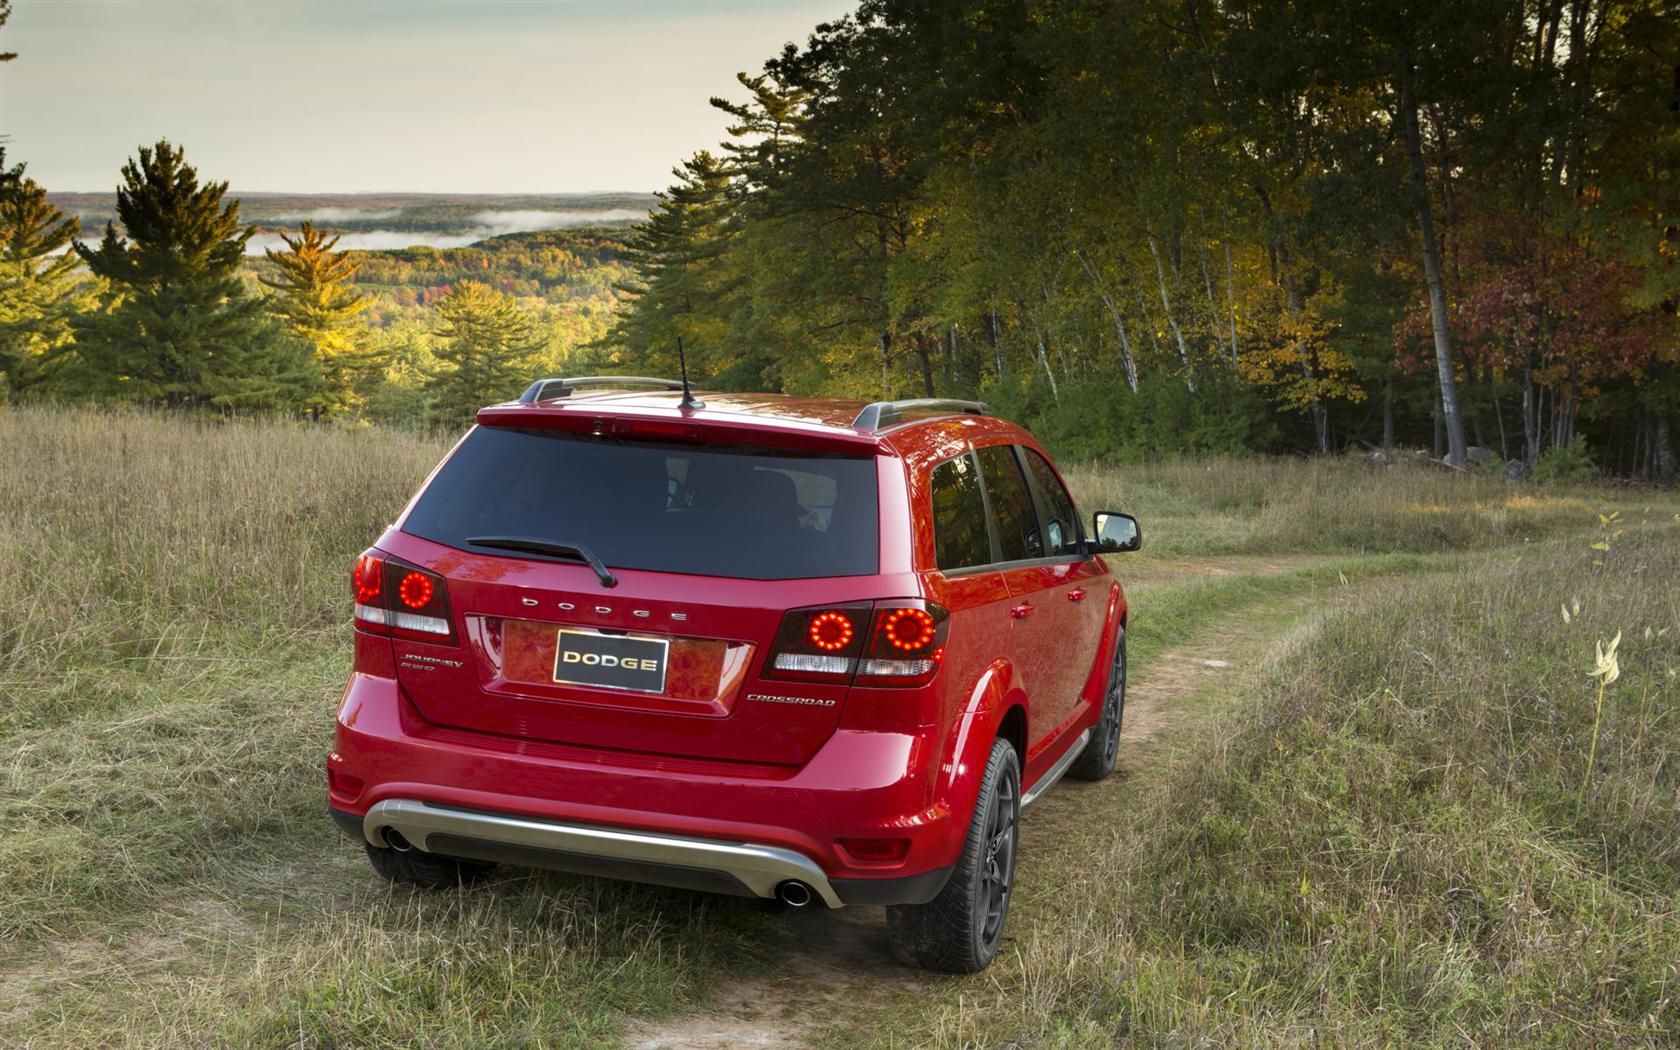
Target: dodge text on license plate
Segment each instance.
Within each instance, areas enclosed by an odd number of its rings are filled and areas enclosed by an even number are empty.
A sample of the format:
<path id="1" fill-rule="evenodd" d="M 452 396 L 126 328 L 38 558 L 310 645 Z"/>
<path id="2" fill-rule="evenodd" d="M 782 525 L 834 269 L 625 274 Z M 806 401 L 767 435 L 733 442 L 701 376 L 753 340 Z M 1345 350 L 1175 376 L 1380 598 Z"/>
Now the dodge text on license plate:
<path id="1" fill-rule="evenodd" d="M 664 690 L 669 641 L 663 639 L 609 635 L 561 629 L 558 633 L 553 679 L 558 682 L 658 693 Z"/>

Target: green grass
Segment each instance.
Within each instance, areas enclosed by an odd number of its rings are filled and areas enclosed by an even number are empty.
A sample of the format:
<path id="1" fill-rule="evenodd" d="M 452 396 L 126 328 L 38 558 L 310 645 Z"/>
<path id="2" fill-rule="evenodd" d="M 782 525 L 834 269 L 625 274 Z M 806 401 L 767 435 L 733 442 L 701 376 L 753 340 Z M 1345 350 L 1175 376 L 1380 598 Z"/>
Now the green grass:
<path id="1" fill-rule="evenodd" d="M 1680 742 L 1680 539 L 1671 528 L 1621 540 L 1599 567 L 1585 546 L 1387 581 L 1325 619 L 1316 632 L 1231 697 L 1212 731 L 1185 741 L 1153 778 L 1110 782 L 1079 808 L 1124 815 L 1110 824 L 1085 824 L 1058 853 L 1054 908 L 1039 905 L 984 982 L 954 982 L 833 1036 L 837 1043 L 868 1046 L 890 1035 L 902 1045 L 1039 1046 L 1320 1044 L 1671 1045 L 1680 1040 L 1680 827 L 1675 820 Z M 1594 645 L 1622 631 L 1620 680 L 1609 687 L 1595 763 L 1586 769 L 1595 710 Z M 1558 603 L 1580 600 L 1581 614 L 1566 624 Z"/>
<path id="2" fill-rule="evenodd" d="M 1100 465 L 1075 465 L 1066 472 L 1083 505 L 1096 509 L 1137 510 L 1144 521 L 1148 550 L 1160 555 L 1411 553 L 1479 549 L 1525 542 L 1568 528 L 1589 526 L 1606 501 L 1627 502 L 1603 486 L 1546 487 L 1514 483 L 1483 473 L 1459 473 L 1406 461 L 1377 466 L 1357 457 L 1316 460 L 1233 458 L 1170 461 L 1116 470 Z"/>
<path id="3" fill-rule="evenodd" d="M 1112 910 L 1078 910 L 1021 923 L 1005 961 L 977 981 L 950 982 L 884 1023 L 918 1039 L 986 1043 L 1157 1039 L 1205 1031 L 1232 1041 L 1290 1040 L 1317 1024 L 1335 1031 L 1376 1016 L 1376 1032 L 1514 1031 L 1495 1022 L 1514 994 L 1487 987 L 1496 973 L 1531 994 L 1551 979 L 1583 1003 L 1546 1029 L 1642 1036 L 1635 1007 L 1658 1008 L 1656 976 L 1633 974 L 1673 944 L 1648 888 L 1667 877 L 1673 885 L 1672 684 L 1639 670 L 1674 642 L 1624 641 L 1624 680 L 1613 687 L 1599 750 L 1600 771 L 1583 801 L 1588 636 L 1624 623 L 1634 633 L 1674 611 L 1649 604 L 1677 570 L 1666 544 L 1646 537 L 1673 513 L 1603 489 L 1552 490 L 1351 462 L 1222 461 L 1112 470 L 1082 467 L 1071 473 L 1085 508 L 1132 509 L 1144 517 L 1150 548 L 1118 560 L 1134 611 L 1132 649 L 1142 671 L 1166 647 L 1230 615 L 1287 607 L 1297 613 L 1341 595 L 1370 596 L 1187 761 L 1126 784 L 1124 834 L 1092 845 L 1121 874 L 1100 896 Z M 387 888 L 325 819 L 322 763 L 348 662 L 348 569 L 449 445 L 446 438 L 250 422 L 211 425 L 137 414 L 0 409 L 0 1036 L 41 1045 L 595 1045 L 627 1018 L 700 1008 L 721 983 L 775 969 L 796 932 L 781 919 L 730 900 L 548 874 L 508 873 L 465 895 Z M 1491 959 L 1481 941 L 1436 942 L 1448 889 L 1477 915 L 1488 902 L 1540 907 L 1549 949 Z M 1418 769 L 1452 789 L 1454 809 L 1412 798 L 1416 811 L 1360 808 L 1330 789 L 1336 775 L 1376 792 L 1367 807 L 1410 799 Z M 1366 895 L 1387 856 L 1406 877 L 1393 890 L 1396 909 L 1365 921 L 1361 941 L 1340 926 Z M 1596 511 L 1618 506 L 1631 525 L 1604 572 L 1581 567 Z M 1426 835 L 1451 832 L 1468 855 L 1426 862 Z M 1583 619 L 1567 630 L 1548 604 L 1559 592 L 1583 597 Z M 1418 970 L 1429 960 L 1459 976 L 1429 999 Z M 1054 946 L 1072 936 L 1101 967 L 1057 961 Z M 1371 834 L 1324 860 L 1324 843 L 1363 821 Z M 1356 967 L 1333 981 L 1310 969 L 1326 952 Z M 1400 639 L 1454 670 L 1450 680 L 1398 647 Z M 1416 712 L 1450 710 L 1487 723 L 1434 723 Z M 1020 1013 L 1020 983 L 1029 971 L 1039 1014 Z M 1559 685 L 1522 704 L 1542 670 Z M 1502 725 L 1516 734 L 1507 750 L 1495 748 Z M 1285 808 L 1293 824 L 1267 831 Z"/>

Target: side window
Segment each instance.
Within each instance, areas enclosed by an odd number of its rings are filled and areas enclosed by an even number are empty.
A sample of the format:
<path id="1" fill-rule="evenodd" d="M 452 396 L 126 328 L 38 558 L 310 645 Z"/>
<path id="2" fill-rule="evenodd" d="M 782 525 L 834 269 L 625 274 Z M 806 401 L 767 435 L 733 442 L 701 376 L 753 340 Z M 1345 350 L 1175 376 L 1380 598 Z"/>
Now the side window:
<path id="1" fill-rule="evenodd" d="M 1079 518 L 1072 500 L 1051 466 L 1036 450 L 1023 449 L 1028 468 L 1041 499 L 1046 517 L 1045 530 L 1050 556 L 1078 556 L 1082 553 L 1080 545 L 1081 532 Z"/>
<path id="2" fill-rule="evenodd" d="M 1042 537 L 1028 487 L 1012 449 L 1007 446 L 990 446 L 977 450 L 990 510 L 997 528 L 1001 562 L 1043 557 L 1044 553 Z"/>
<path id="3" fill-rule="evenodd" d="M 931 489 L 937 566 L 942 570 L 953 570 L 990 563 L 992 559 L 979 474 L 972 456 L 966 454 L 939 464 L 931 474 Z"/>

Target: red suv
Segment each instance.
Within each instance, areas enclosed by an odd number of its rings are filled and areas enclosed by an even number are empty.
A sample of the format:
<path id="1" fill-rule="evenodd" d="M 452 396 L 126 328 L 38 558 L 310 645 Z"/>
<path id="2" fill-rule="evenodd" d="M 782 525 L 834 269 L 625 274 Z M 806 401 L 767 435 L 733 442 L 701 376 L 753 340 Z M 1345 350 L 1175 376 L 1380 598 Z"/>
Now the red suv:
<path id="1" fill-rule="evenodd" d="M 971 402 L 907 401 L 867 404 L 763 394 L 715 394 L 694 402 L 675 381 L 596 377 L 538 381 L 515 402 L 489 407 L 353 571 L 355 655 L 327 765 L 331 813 L 387 878 L 454 886 L 500 861 L 784 901 L 789 906 L 885 905 L 893 951 L 907 962 L 955 972 L 984 968 L 1000 944 L 1016 862 L 1019 812 L 1064 775 L 1100 779 L 1115 767 L 1125 684 L 1125 597 L 1098 553 L 1137 550 L 1142 536 L 1129 514 L 1097 513 L 1088 537 L 1059 473 L 1031 435 Z"/>

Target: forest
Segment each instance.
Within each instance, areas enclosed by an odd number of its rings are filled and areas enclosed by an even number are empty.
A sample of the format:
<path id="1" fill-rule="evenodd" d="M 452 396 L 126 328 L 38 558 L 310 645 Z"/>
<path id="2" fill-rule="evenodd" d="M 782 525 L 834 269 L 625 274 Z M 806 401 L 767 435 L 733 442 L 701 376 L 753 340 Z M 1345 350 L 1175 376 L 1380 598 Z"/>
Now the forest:
<path id="1" fill-rule="evenodd" d="M 685 161 L 656 213 L 631 241 L 639 292 L 614 327 L 623 367 L 669 371 L 679 336 L 698 369 L 723 384 L 877 396 L 978 395 L 1030 424 L 1066 454 L 1117 457 L 1234 449 L 1317 451 L 1410 444 L 1454 464 L 1494 461 L 1509 470 L 1672 477 L 1674 419 L 1680 408 L 1680 9 L 1670 0 L 1482 0 L 1454 5 L 1365 0 L 922 3 L 872 0 L 741 78 L 740 98 L 713 100 L 732 119 L 729 142 Z"/>
<path id="2" fill-rule="evenodd" d="M 979 397 L 1032 427 L 1063 455 L 1126 460 L 1173 452 L 1335 452 L 1409 446 L 1446 463 L 1523 475 L 1673 478 L 1680 378 L 1680 10 L 1672 0 L 1483 0 L 1455 6 L 1378 2 L 990 0 L 965 4 L 869 0 L 740 77 L 736 97 L 711 100 L 728 119 L 728 140 L 683 161 L 646 221 L 631 227 L 493 237 L 467 248 L 339 251 L 336 230 L 306 222 L 248 260 L 255 234 L 225 184 L 203 180 L 171 142 L 140 148 L 125 169 L 102 237 L 57 207 L 17 160 L 0 158 L 0 383 L 8 399 L 129 401 L 175 409 L 459 425 L 477 405 L 510 396 L 538 371 L 675 372 L 679 340 L 701 385 L 807 394 Z"/>

